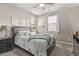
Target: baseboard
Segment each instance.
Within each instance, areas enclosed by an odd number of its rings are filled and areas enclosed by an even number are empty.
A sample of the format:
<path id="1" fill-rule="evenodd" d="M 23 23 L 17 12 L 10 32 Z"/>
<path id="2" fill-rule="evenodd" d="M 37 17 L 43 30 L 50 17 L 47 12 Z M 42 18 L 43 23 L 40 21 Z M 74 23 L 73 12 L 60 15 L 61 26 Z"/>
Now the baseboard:
<path id="1" fill-rule="evenodd" d="M 66 42 L 60 41 L 56 41 L 57 43 L 61 43 L 69 45 L 73 45 L 73 43 Z"/>

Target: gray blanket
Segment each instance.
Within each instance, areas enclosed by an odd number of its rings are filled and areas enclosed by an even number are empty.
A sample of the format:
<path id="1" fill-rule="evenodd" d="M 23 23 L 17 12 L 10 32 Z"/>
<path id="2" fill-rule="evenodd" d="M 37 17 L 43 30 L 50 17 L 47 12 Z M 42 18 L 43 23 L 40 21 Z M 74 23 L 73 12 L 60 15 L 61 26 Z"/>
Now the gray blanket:
<path id="1" fill-rule="evenodd" d="M 50 36 L 48 35 L 31 35 L 28 40 L 29 41 L 35 39 L 33 40 L 37 39 L 35 40 L 39 39 L 42 40 L 46 40 L 48 42 L 48 46 L 50 44 L 51 40 Z"/>
<path id="2" fill-rule="evenodd" d="M 23 37 L 19 36 L 16 36 L 15 39 L 15 44 L 26 50 L 31 53 L 35 55 L 36 56 L 46 56 L 47 54 L 46 49 L 47 51 L 48 45 L 48 44 L 47 40 L 41 39 L 42 40 L 38 39 L 37 40 L 35 39 L 28 41 L 27 37 L 21 36 Z"/>
<path id="3" fill-rule="evenodd" d="M 46 56 L 47 54 L 47 52 L 46 52 L 52 40 L 51 39 L 49 35 L 45 35 L 38 34 L 36 35 L 23 36 L 16 36 L 15 39 L 15 44 L 28 51 L 36 56 Z"/>

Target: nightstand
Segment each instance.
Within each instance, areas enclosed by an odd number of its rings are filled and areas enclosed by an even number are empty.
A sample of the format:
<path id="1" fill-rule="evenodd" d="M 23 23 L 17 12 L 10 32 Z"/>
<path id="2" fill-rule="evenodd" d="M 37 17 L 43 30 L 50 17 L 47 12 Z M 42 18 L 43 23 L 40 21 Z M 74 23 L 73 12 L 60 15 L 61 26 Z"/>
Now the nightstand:
<path id="1" fill-rule="evenodd" d="M 0 53 L 6 52 L 13 49 L 13 39 L 8 39 L 10 38 L 7 39 L 3 38 L 5 39 L 0 39 Z"/>
<path id="2" fill-rule="evenodd" d="M 79 37 L 75 37 L 77 36 L 73 37 L 73 52 L 75 56 L 79 56 Z"/>

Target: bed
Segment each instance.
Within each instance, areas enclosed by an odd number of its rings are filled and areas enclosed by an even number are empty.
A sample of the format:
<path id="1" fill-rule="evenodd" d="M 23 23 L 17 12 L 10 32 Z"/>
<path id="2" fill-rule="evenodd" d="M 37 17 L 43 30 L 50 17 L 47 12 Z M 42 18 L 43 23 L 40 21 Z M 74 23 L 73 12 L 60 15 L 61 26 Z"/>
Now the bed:
<path id="1" fill-rule="evenodd" d="M 51 38 L 49 34 L 36 34 L 31 32 L 30 29 L 32 28 L 28 27 L 22 27 L 15 26 L 13 27 L 12 28 L 13 36 L 14 42 L 14 44 L 18 46 L 27 51 L 36 56 L 47 56 L 49 51 L 50 51 L 50 48 L 53 48 L 55 45 L 55 38 L 53 37 Z"/>

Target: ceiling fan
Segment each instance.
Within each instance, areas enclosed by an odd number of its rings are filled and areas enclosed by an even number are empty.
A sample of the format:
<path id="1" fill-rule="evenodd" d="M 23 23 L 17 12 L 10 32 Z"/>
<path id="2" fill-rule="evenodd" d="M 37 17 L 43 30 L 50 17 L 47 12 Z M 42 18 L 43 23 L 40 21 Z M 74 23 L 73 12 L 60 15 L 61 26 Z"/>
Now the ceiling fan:
<path id="1" fill-rule="evenodd" d="M 32 8 L 42 7 L 41 8 L 43 9 L 41 10 L 45 10 L 45 6 L 50 5 L 51 6 L 55 4 L 53 3 L 40 3 L 36 5 Z"/>

